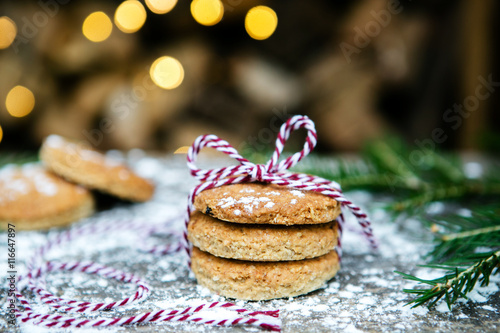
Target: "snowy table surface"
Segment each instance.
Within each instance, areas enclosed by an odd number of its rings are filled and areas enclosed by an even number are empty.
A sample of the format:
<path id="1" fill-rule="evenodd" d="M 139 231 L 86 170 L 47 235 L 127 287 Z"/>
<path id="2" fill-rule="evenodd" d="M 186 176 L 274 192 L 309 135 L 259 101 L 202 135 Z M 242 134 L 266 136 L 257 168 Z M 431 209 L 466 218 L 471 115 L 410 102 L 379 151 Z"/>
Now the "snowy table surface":
<path id="1" fill-rule="evenodd" d="M 283 332 L 447 332 L 451 331 L 472 332 L 500 332 L 500 277 L 493 276 L 489 287 L 478 287 L 469 295 L 469 299 L 461 302 L 450 311 L 443 301 L 430 310 L 425 307 L 411 308 L 405 305 L 413 297 L 403 292 L 403 288 L 413 288 L 416 283 L 402 279 L 394 270 L 411 273 L 423 278 L 437 277 L 436 272 L 416 266 L 425 263 L 422 257 L 430 247 L 420 221 L 410 219 L 394 221 L 381 207 L 388 199 L 375 196 L 363 191 L 347 192 L 347 197 L 366 210 L 372 219 L 375 233 L 381 245 L 379 253 L 371 253 L 366 243 L 358 233 L 348 230 L 343 234 L 344 256 L 340 272 L 321 289 L 303 296 L 286 299 L 254 302 L 236 301 L 242 307 L 259 310 L 280 310 Z M 146 301 L 120 309 L 98 314 L 109 317 L 132 315 L 160 309 L 180 309 L 205 302 L 226 301 L 223 297 L 211 294 L 208 290 L 198 285 L 185 266 L 185 257 L 183 253 L 159 256 L 137 251 L 144 241 L 133 231 L 119 231 L 96 236 L 80 238 L 48 253 L 47 258 L 60 261 L 90 260 L 143 277 L 153 288 Z M 188 191 L 197 183 L 189 175 L 183 155 L 163 159 L 145 156 L 135 150 L 124 156 L 138 173 L 155 181 L 158 187 L 152 201 L 141 204 L 116 203 L 101 210 L 93 216 L 73 225 L 102 224 L 119 220 L 128 221 L 135 220 L 157 225 L 185 211 Z M 3 282 L 0 297 L 1 311 L 0 332 L 230 332 L 265 332 L 258 328 L 245 326 L 227 327 L 216 327 L 184 322 L 153 324 L 125 327 L 66 329 L 49 329 L 29 324 L 13 327 L 6 321 L 7 233 L 0 233 L 0 245 L 4 258 L 0 275 Z M 55 295 L 73 299 L 110 302 L 133 294 L 136 286 L 81 273 L 56 272 L 48 274 L 47 287 Z M 59 230 L 47 232 L 16 232 L 17 271 L 21 274 L 34 251 Z M 50 309 L 33 297 L 34 310 L 45 313 L 52 313 Z M 177 219 L 174 227 L 182 231 L 183 219 Z M 348 215 L 347 224 L 356 228 L 356 221 Z M 442 209 L 442 204 L 438 203 L 429 208 L 435 211 Z M 156 236 L 153 240 L 158 243 L 169 241 Z M 98 316 L 93 314 L 87 318 Z"/>

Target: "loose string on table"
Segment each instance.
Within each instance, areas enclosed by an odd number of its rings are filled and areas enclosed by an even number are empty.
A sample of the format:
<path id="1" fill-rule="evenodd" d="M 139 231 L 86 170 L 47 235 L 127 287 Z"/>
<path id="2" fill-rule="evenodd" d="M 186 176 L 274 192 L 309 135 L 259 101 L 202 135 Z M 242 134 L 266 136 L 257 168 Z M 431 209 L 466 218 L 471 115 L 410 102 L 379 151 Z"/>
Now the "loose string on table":
<path id="1" fill-rule="evenodd" d="M 13 308 L 17 321 L 52 328 L 126 326 L 136 324 L 171 322 L 192 322 L 217 326 L 250 325 L 273 331 L 280 331 L 281 323 L 279 316 L 279 310 L 269 311 L 258 311 L 246 309 L 229 302 L 216 302 L 204 303 L 182 309 L 163 309 L 122 317 L 75 317 L 75 315 L 82 315 L 115 309 L 137 303 L 146 299 L 152 289 L 146 281 L 134 275 L 109 267 L 92 262 L 65 262 L 45 261 L 44 257 L 53 249 L 68 244 L 82 237 L 111 234 L 122 230 L 135 231 L 139 235 L 147 234 L 151 235 L 159 229 L 134 221 L 113 221 L 99 224 L 88 224 L 66 230 L 51 237 L 43 246 L 39 247 L 27 265 L 27 273 L 19 277 L 15 287 L 14 298 L 23 308 Z M 64 271 L 85 273 L 136 285 L 137 288 L 133 295 L 117 301 L 95 303 L 68 299 L 56 296 L 47 290 L 46 283 L 46 275 L 56 271 Z M 41 304 L 45 304 L 52 309 L 51 313 L 41 313 L 33 309 L 29 299 L 23 294 L 27 290 L 31 291 Z M 184 247 L 177 245 L 172 245 L 169 251 L 165 251 L 165 246 L 160 249 L 148 248 L 146 252 L 157 254 L 173 253 Z M 226 309 L 231 311 L 222 318 L 206 310 Z M 168 235 L 176 235 L 175 231 L 170 232 L 164 228 L 163 232 Z"/>
<path id="2" fill-rule="evenodd" d="M 19 277 L 14 294 L 15 298 L 23 309 L 14 308 L 16 319 L 24 323 L 30 323 L 47 327 L 98 327 L 121 326 L 143 323 L 159 323 L 169 321 L 182 321 L 221 326 L 248 325 L 274 331 L 281 331 L 281 322 L 279 318 L 279 310 L 265 311 L 256 311 L 243 308 L 229 302 L 210 302 L 178 310 L 164 309 L 142 313 L 133 316 L 112 318 L 99 318 L 73 317 L 77 314 L 87 314 L 105 310 L 110 310 L 144 301 L 150 293 L 151 288 L 147 282 L 134 275 L 92 262 L 77 262 L 63 263 L 44 260 L 45 255 L 52 249 L 85 236 L 109 234 L 121 230 L 136 230 L 139 235 L 151 236 L 160 230 L 134 221 L 117 221 L 103 224 L 90 224 L 69 229 L 56 235 L 38 249 L 27 265 L 27 273 Z M 341 206 L 342 212 L 337 219 L 339 226 L 339 235 L 336 249 L 340 259 L 342 255 L 342 244 L 341 237 L 345 221 L 343 213 L 347 209 L 357 218 L 363 234 L 372 248 L 376 248 L 377 244 L 367 215 L 357 206 L 345 197 L 338 183 L 315 176 L 289 172 L 288 169 L 294 166 L 314 149 L 317 142 L 317 136 L 314 124 L 307 116 L 293 116 L 281 128 L 276 141 L 276 148 L 270 160 L 265 164 L 254 164 L 244 158 L 227 142 L 214 135 L 205 135 L 198 137 L 188 151 L 187 162 L 192 176 L 201 181 L 190 193 L 184 220 L 184 230 L 178 243 L 156 246 L 142 246 L 143 251 L 158 255 L 170 254 L 183 250 L 187 254 L 188 266 L 190 265 L 191 246 L 187 236 L 187 225 L 192 212 L 194 199 L 201 191 L 225 185 L 250 182 L 259 182 L 275 184 L 305 191 L 314 191 L 335 199 Z M 66 271 L 92 274 L 126 283 L 136 284 L 137 288 L 133 295 L 117 301 L 99 303 L 73 300 L 55 296 L 47 290 L 45 278 L 47 274 L 55 271 Z M 213 148 L 226 154 L 239 162 L 236 166 L 205 170 L 196 168 L 196 159 L 201 150 L 206 147 Z M 280 162 L 279 160 L 285 144 L 292 132 L 305 127 L 308 133 L 302 150 Z M 43 314 L 34 311 L 31 304 L 22 292 L 29 289 L 40 302 L 51 307 L 53 313 Z M 230 310 L 223 319 L 206 311 L 220 308 Z M 173 237 L 180 235 L 173 229 L 164 224 L 162 232 Z"/>

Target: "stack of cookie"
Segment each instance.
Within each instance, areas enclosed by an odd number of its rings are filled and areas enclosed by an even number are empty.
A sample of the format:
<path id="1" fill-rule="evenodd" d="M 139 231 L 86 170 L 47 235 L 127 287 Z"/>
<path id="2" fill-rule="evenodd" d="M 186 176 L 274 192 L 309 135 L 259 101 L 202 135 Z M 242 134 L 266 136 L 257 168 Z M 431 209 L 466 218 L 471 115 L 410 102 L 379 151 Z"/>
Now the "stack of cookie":
<path id="1" fill-rule="evenodd" d="M 17 230 L 47 229 L 53 227 L 61 227 L 93 214 L 95 205 L 93 196 L 90 190 L 95 189 L 131 201 L 148 201 L 154 193 L 154 185 L 137 175 L 126 166 L 119 162 L 82 144 L 71 141 L 55 135 L 50 135 L 44 142 L 40 151 L 40 158 L 44 164 L 33 163 L 22 166 L 7 165 L 0 170 L 0 229 L 6 229 L 9 224 L 13 224 Z"/>
<path id="2" fill-rule="evenodd" d="M 206 190 L 197 195 L 194 202 L 195 211 L 191 216 L 188 226 L 188 238 L 193 245 L 192 258 L 192 269 L 199 283 L 217 294 L 232 298 L 251 300 L 263 300 L 301 295 L 317 289 L 334 276 L 339 268 L 339 259 L 334 249 L 337 243 L 338 232 L 336 219 L 340 213 L 340 204 L 332 198 L 313 192 L 305 192 L 271 184 L 247 183 L 229 185 Z"/>

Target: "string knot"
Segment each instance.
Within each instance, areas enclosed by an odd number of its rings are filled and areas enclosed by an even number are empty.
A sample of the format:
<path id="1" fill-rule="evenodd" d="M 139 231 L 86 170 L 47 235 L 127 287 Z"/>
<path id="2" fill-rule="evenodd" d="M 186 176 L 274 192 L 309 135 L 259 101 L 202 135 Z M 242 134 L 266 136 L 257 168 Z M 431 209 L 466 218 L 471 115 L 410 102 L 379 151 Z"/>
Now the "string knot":
<path id="1" fill-rule="evenodd" d="M 249 174 L 250 174 L 251 180 L 249 181 L 256 182 L 265 182 L 265 176 L 269 173 L 267 169 L 267 166 L 262 164 L 256 164 L 258 165 L 254 165 Z"/>

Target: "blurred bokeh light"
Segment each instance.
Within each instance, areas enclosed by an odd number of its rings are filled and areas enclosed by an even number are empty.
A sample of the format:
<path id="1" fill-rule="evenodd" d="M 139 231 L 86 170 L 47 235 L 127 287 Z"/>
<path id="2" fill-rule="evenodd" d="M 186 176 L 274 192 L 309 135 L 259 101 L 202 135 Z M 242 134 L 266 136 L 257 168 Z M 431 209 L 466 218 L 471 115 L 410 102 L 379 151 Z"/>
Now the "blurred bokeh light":
<path id="1" fill-rule="evenodd" d="M 17 28 L 15 23 L 9 18 L 5 16 L 1 16 L 3 17 L 0 17 L 0 49 L 4 49 L 9 47 L 13 42 L 15 39 L 17 32 Z"/>
<path id="2" fill-rule="evenodd" d="M 128 0 L 121 3 L 116 10 L 114 18 L 114 21 L 117 27 L 123 32 L 128 33 L 132 33 L 136 32 L 141 29 L 144 24 L 146 20 L 146 11 L 144 7 L 141 2 L 134 0 Z"/>
<path id="3" fill-rule="evenodd" d="M 271 8 L 264 6 L 258 6 L 251 9 L 247 14 L 245 20 L 245 27 L 248 34 L 253 38 L 257 40 L 263 40 L 269 38 L 273 34 L 276 29 L 278 23 L 278 19 L 276 13 Z"/>
<path id="4" fill-rule="evenodd" d="M 191 3 L 191 12 L 194 19 L 199 23 L 206 26 L 211 26 L 216 24 L 220 22 L 224 14 L 224 6 L 220 0 L 193 0 Z"/>
<path id="5" fill-rule="evenodd" d="M 113 26 L 110 18 L 103 12 L 99 11 L 90 14 L 85 20 L 82 27 L 82 31 L 85 37 L 91 41 L 96 42 L 101 42 L 107 39 L 110 35 L 112 31 Z"/>
<path id="6" fill-rule="evenodd" d="M 182 64 L 176 59 L 172 57 L 168 56 L 164 56 L 155 60 L 151 66 L 150 73 L 151 78 L 156 85 L 164 89 L 173 89 L 178 87 L 182 82 L 184 78 L 184 70 Z"/>
<path id="7" fill-rule="evenodd" d="M 156 14 L 165 14 L 169 12 L 174 8 L 177 3 L 177 0 L 146 0 L 145 3 L 149 10 Z"/>
<path id="8" fill-rule="evenodd" d="M 35 98 L 32 92 L 27 88 L 23 86 L 16 86 L 11 89 L 7 95 L 5 103 L 7 110 L 11 116 L 21 118 L 19 117 L 24 117 L 31 113 L 35 105 Z"/>
<path id="9" fill-rule="evenodd" d="M 57 134 L 90 142 L 95 148 L 127 150 L 137 148 L 159 151 L 172 151 L 190 145 L 199 134 L 214 133 L 237 147 L 264 151 L 272 147 L 279 125 L 295 114 L 305 114 L 315 121 L 319 139 L 316 152 L 357 152 L 372 140 L 390 135 L 401 137 L 408 143 L 444 149 L 500 151 L 500 76 L 499 55 L 500 2 L 492 0 L 476 1 L 417 1 L 359 0 L 355 1 L 249 0 L 131 0 L 39 1 L 0 1 L 0 122 L 3 133 L 1 150 L 36 150 L 46 135 Z M 293 137 L 286 149 L 295 150 Z"/>

